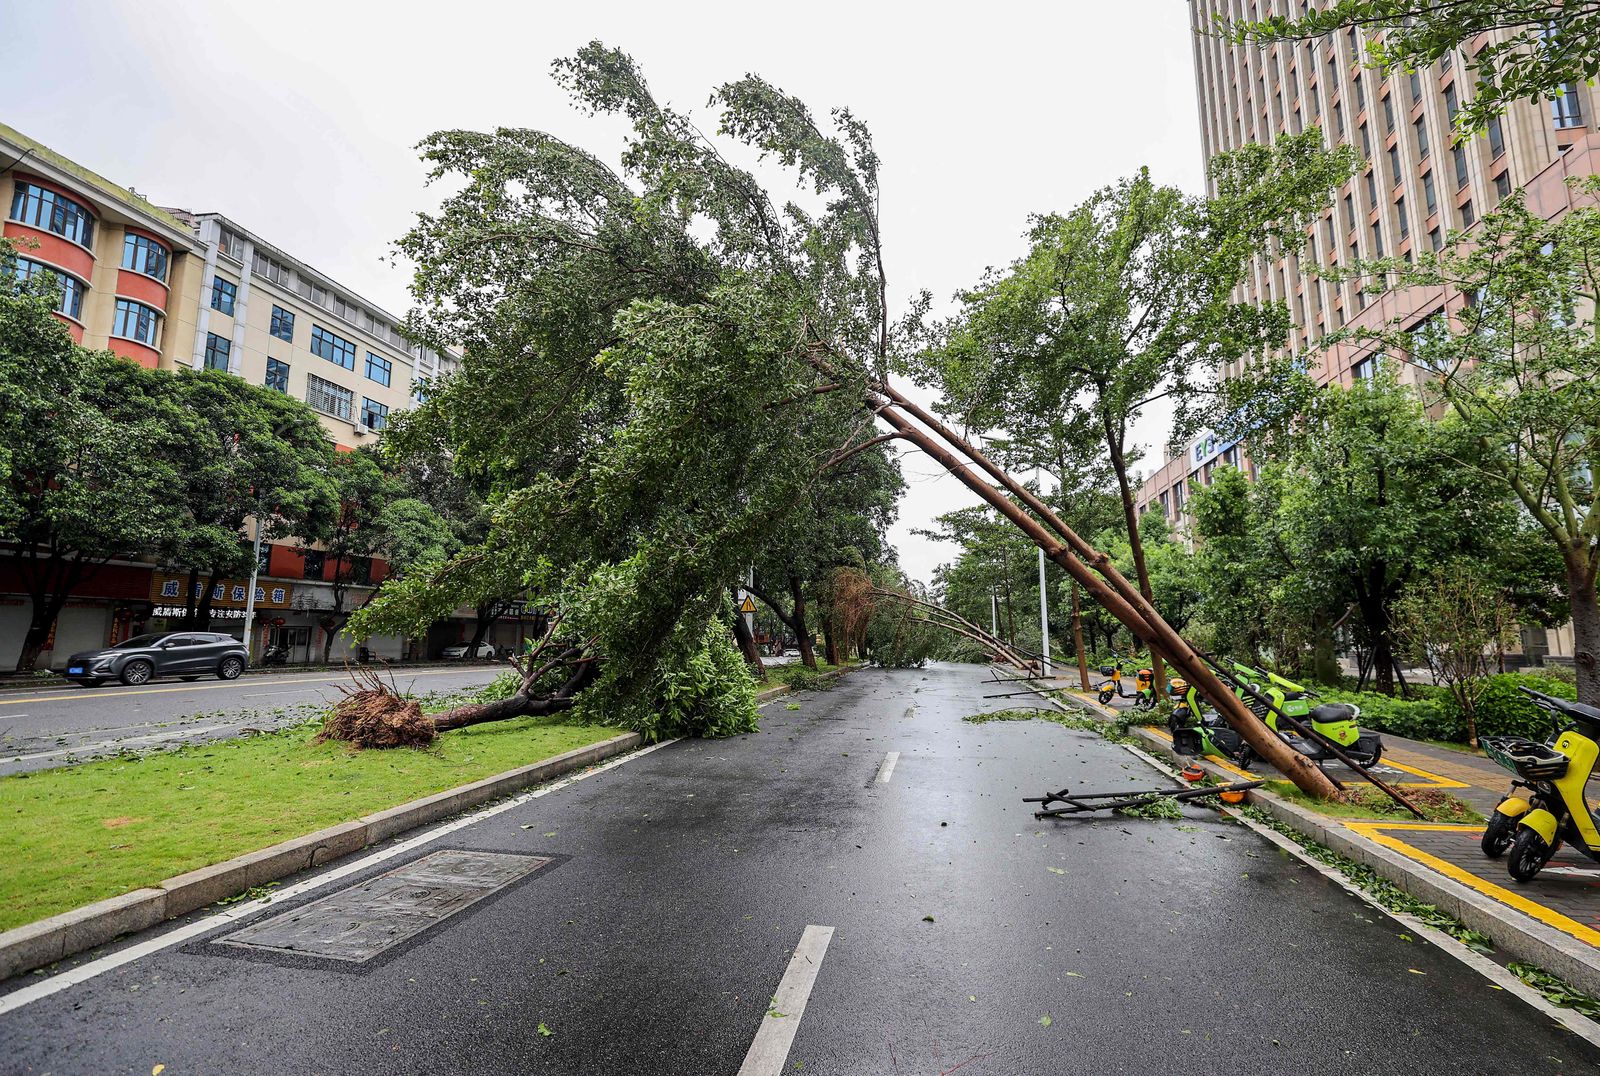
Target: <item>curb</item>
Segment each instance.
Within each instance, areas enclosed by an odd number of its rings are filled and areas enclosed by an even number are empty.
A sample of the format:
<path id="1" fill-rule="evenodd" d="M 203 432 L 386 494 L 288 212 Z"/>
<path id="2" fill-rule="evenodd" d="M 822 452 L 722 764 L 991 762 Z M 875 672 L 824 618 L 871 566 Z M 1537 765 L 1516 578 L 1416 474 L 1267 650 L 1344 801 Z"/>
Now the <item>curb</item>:
<path id="1" fill-rule="evenodd" d="M 126 893 L 0 933 L 0 981 L 150 927 L 250 889 L 361 850 L 409 830 L 634 750 L 644 742 L 639 732 L 630 732 L 563 754 L 292 839 L 168 879 L 154 886 Z"/>
<path id="2" fill-rule="evenodd" d="M 0 981 L 49 964 L 309 868 L 320 866 L 411 830 L 534 785 L 544 783 L 640 747 L 644 741 L 639 732 L 628 733 L 292 839 L 168 879 L 156 885 L 116 896 L 0 933 Z M 756 693 L 760 704 L 793 691 L 783 683 Z M 831 681 L 859 667 L 850 665 L 821 675 Z"/>
<path id="3" fill-rule="evenodd" d="M 1538 965 L 1590 993 L 1600 994 L 1600 951 L 1521 912 L 1442 875 L 1412 863 L 1408 859 L 1345 828 L 1337 820 L 1322 817 L 1260 788 L 1246 792 L 1248 802 L 1305 836 L 1369 868 L 1411 896 L 1430 904 L 1490 938 L 1498 952 L 1514 960 Z M 1154 753 L 1184 765 L 1197 761 L 1177 753 L 1169 743 L 1141 728 L 1130 730 Z M 1214 776 L 1229 781 L 1233 776 L 1200 759 L 1198 764 Z"/>

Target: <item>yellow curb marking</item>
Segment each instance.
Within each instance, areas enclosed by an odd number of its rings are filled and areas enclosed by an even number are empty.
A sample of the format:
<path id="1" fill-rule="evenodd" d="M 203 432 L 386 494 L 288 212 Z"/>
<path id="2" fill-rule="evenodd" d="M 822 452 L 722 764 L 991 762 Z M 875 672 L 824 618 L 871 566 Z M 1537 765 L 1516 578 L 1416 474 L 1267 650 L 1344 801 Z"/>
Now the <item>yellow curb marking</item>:
<path id="1" fill-rule="evenodd" d="M 1476 787 L 1469 783 L 1456 780 L 1396 761 L 1391 757 L 1386 757 L 1379 763 L 1428 779 L 1424 782 L 1398 782 L 1403 787 L 1422 787 L 1465 788 Z"/>
<path id="2" fill-rule="evenodd" d="M 1546 924 L 1593 946 L 1600 947 L 1600 932 L 1517 893 L 1488 881 L 1465 869 L 1428 853 L 1382 831 L 1387 830 L 1448 831 L 1481 834 L 1484 827 L 1423 823 L 1362 823 L 1349 821 L 1341 823 L 1347 828 L 1475 890 L 1525 913 Z"/>

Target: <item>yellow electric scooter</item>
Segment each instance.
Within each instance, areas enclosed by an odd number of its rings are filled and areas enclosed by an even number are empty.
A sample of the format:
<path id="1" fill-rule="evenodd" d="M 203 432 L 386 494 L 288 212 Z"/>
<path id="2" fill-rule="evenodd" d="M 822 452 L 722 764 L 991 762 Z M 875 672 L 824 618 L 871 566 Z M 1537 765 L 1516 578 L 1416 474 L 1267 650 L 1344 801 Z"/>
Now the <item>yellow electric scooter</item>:
<path id="1" fill-rule="evenodd" d="M 1495 807 L 1481 840 L 1482 851 L 1493 859 L 1510 852 L 1507 863 L 1511 878 L 1524 883 L 1531 881 L 1564 843 L 1569 843 L 1590 858 L 1600 861 L 1600 821 L 1589 809 L 1584 790 L 1600 758 L 1600 709 L 1521 687 L 1522 691 L 1556 719 L 1557 731 L 1550 742 L 1541 744 L 1522 737 L 1487 737 L 1480 743 L 1487 757 L 1516 774 L 1509 794 Z"/>

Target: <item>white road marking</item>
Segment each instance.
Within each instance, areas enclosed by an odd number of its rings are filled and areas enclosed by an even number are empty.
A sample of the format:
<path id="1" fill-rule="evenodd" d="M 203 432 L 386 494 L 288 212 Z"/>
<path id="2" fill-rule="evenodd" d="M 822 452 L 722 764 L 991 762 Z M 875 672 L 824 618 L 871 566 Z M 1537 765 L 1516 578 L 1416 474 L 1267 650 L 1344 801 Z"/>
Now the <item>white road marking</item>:
<path id="1" fill-rule="evenodd" d="M 31 716 L 27 714 L 9 714 L 5 715 L 0 715 L 0 720 L 23 718 Z"/>
<path id="2" fill-rule="evenodd" d="M 888 783 L 896 766 L 899 756 L 899 752 L 889 751 L 880 767 L 876 779 L 877 783 Z"/>
<path id="3" fill-rule="evenodd" d="M 309 687 L 305 688 L 291 689 L 279 691 L 243 694 L 242 698 L 254 698 L 288 694 L 304 693 L 322 689 L 316 688 Z"/>
<path id="4" fill-rule="evenodd" d="M 619 766 L 677 741 L 665 740 L 485 808 L 369 854 L 320 875 L 295 884 L 257 900 L 249 901 L 180 927 L 151 940 L 139 943 L 44 979 L 0 997 L 0 1016 L 160 951 L 184 943 L 234 921 L 251 916 L 272 905 L 295 898 L 370 867 L 426 845 L 445 836 L 587 778 Z"/>
<path id="5" fill-rule="evenodd" d="M 784 1070 L 788 1055 L 812 990 L 823 958 L 834 931 L 833 927 L 807 925 L 782 978 L 737 1076 L 779 1076 Z"/>

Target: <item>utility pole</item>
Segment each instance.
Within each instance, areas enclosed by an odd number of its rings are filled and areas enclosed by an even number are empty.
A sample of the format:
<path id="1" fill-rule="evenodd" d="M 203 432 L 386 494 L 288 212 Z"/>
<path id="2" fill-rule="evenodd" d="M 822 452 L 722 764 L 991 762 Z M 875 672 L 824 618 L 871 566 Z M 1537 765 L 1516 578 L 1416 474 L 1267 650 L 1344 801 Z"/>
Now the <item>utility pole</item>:
<path id="1" fill-rule="evenodd" d="M 255 657 L 255 649 L 252 636 L 255 608 L 255 597 L 260 566 L 262 543 L 262 529 L 260 520 L 258 515 L 254 522 L 254 558 L 246 595 L 246 602 L 244 618 L 243 641 L 246 646 L 249 659 L 253 661 Z"/>
<path id="2" fill-rule="evenodd" d="M 998 593 L 994 585 L 991 585 L 991 634 L 994 638 L 999 639 L 998 624 Z"/>
<path id="3" fill-rule="evenodd" d="M 1038 566 L 1041 644 L 1041 676 L 1047 679 L 1051 677 L 1050 656 L 1050 644 L 1048 620 L 1048 597 L 1046 575 L 1046 557 L 1044 549 L 1041 545 L 1038 550 Z M 1044 482 L 1041 470 L 1037 473 L 1041 500 L 1044 495 Z"/>

